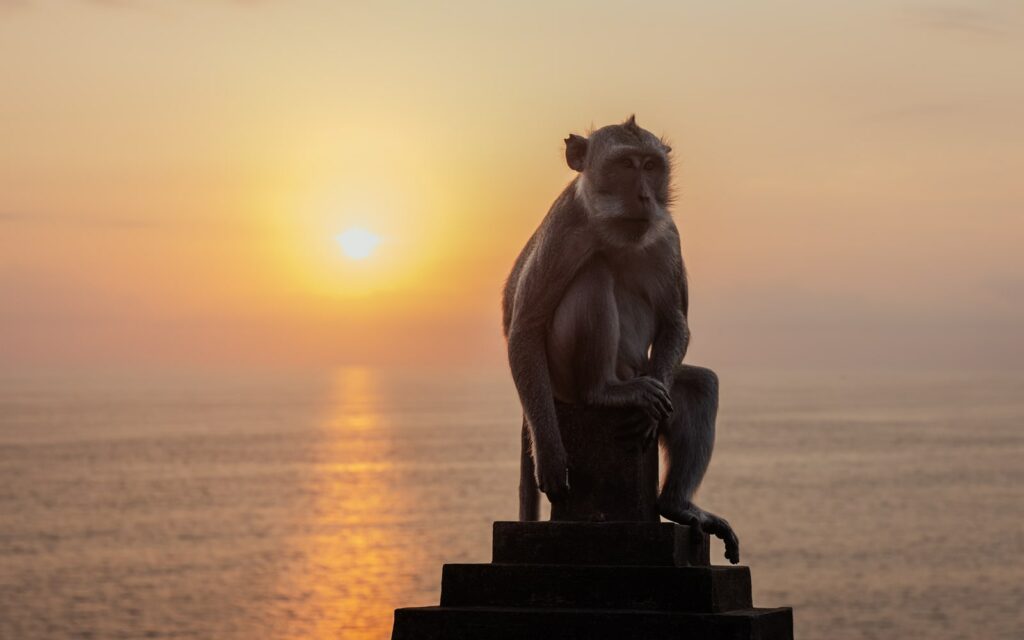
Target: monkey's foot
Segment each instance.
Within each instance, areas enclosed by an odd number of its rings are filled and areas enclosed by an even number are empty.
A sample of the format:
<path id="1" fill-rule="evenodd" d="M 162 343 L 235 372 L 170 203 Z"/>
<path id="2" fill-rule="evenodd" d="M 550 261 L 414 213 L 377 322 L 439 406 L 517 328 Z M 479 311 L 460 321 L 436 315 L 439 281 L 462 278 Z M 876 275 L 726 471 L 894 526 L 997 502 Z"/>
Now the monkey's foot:
<path id="1" fill-rule="evenodd" d="M 694 527 L 703 532 L 720 538 L 725 544 L 725 557 L 733 564 L 739 564 L 739 541 L 732 528 L 726 520 L 691 503 L 686 503 L 681 507 L 667 504 L 659 499 L 659 514 L 667 519 L 682 525 Z"/>

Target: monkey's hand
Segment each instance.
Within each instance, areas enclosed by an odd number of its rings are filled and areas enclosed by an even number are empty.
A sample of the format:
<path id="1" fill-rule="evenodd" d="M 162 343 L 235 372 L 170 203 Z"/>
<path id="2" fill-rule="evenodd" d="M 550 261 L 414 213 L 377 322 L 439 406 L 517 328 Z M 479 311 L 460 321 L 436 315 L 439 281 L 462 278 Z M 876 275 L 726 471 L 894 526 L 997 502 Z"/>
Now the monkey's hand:
<path id="1" fill-rule="evenodd" d="M 567 457 L 563 446 L 559 443 L 553 447 L 540 448 L 536 449 L 535 472 L 538 488 L 547 496 L 550 501 L 555 502 L 565 498 L 569 490 Z"/>
<path id="2" fill-rule="evenodd" d="M 669 392 L 665 385 L 655 378 L 648 376 L 641 376 L 622 383 L 628 394 L 628 404 L 636 406 L 641 409 L 656 422 L 668 417 L 672 413 L 673 408 Z"/>

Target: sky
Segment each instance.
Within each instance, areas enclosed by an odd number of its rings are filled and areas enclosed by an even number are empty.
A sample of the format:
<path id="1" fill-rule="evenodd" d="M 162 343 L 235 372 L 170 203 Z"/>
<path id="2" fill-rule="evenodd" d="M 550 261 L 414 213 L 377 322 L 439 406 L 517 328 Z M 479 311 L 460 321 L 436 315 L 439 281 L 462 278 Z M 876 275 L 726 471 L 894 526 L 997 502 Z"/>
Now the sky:
<path id="1" fill-rule="evenodd" d="M 504 366 L 499 293 L 513 259 L 573 173 L 564 162 L 562 138 L 636 114 L 639 124 L 671 140 L 675 155 L 676 219 L 691 280 L 691 361 L 710 366 L 807 367 L 1019 367 L 1024 357 L 1024 178 L 1024 5 L 1014 0 L 959 2 L 555 2 L 477 3 L 178 0 L 0 0 L 0 368 L 119 366 Z M 355 226 L 380 236 L 380 246 L 363 261 L 346 257 L 336 236 Z"/>

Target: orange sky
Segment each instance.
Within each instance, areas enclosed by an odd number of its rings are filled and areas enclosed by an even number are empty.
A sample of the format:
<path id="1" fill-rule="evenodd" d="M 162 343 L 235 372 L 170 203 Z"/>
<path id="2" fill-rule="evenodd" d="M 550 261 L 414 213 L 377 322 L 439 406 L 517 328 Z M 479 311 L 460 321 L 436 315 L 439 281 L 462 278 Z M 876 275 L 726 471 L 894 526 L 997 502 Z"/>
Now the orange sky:
<path id="1" fill-rule="evenodd" d="M 679 192 L 675 213 L 692 279 L 693 360 L 706 364 L 870 366 L 1017 366 L 1024 355 L 1024 258 L 1019 247 L 1024 236 L 1024 6 L 1018 2 L 698 3 L 518 3 L 500 10 L 480 3 L 370 3 L 184 0 L 0 1 L 0 367 L 117 364 L 175 365 L 503 364 L 498 292 L 514 256 L 572 173 L 563 163 L 562 137 L 636 113 L 640 124 L 674 141 Z M 343 256 L 333 238 L 350 225 L 372 229 L 384 238 L 375 256 L 357 264 Z"/>

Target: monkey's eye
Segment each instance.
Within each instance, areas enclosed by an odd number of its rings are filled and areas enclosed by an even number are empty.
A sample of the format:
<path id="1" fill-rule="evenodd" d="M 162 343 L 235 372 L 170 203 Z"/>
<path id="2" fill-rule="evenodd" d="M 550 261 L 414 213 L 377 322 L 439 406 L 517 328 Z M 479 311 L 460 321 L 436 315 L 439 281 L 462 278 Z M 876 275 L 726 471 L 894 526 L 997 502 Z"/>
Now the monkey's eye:
<path id="1" fill-rule="evenodd" d="M 645 171 L 650 171 L 655 169 L 656 165 L 655 161 L 651 159 L 647 159 L 642 166 Z"/>
<path id="2" fill-rule="evenodd" d="M 624 168 L 629 169 L 634 169 L 634 165 L 631 158 L 626 157 L 619 160 L 619 165 Z"/>

